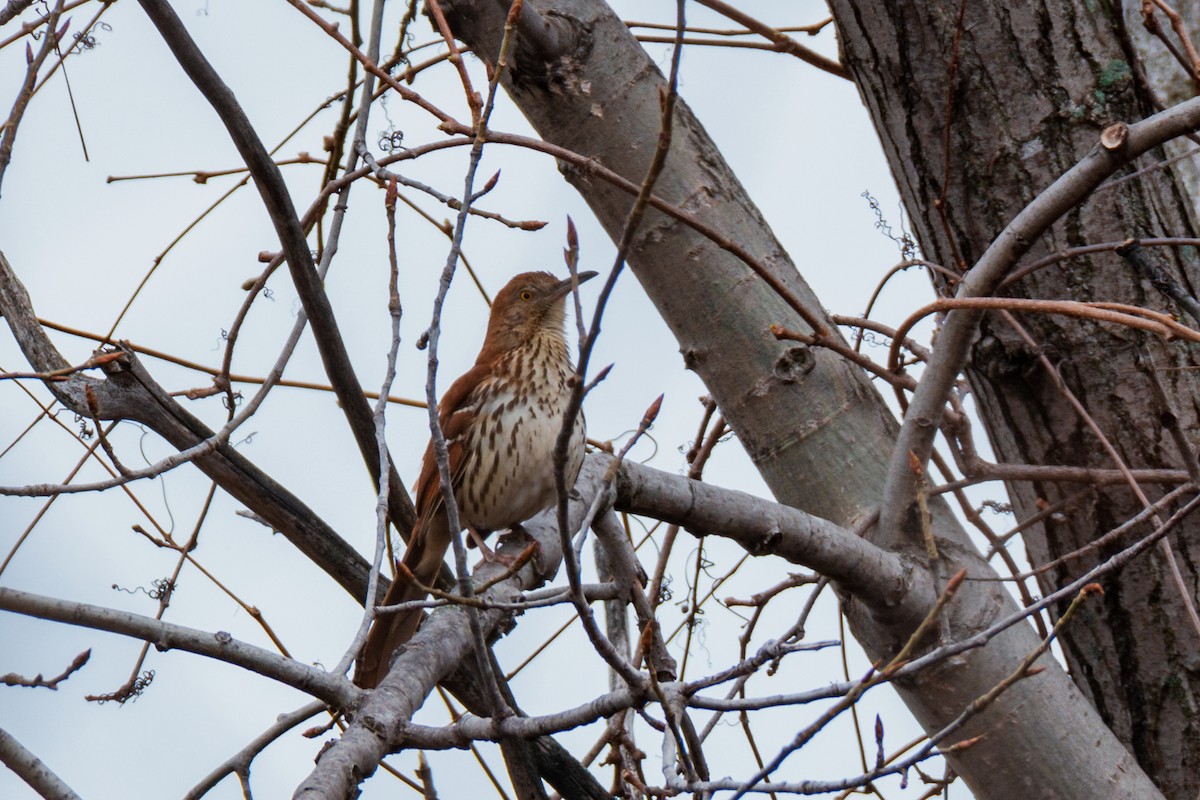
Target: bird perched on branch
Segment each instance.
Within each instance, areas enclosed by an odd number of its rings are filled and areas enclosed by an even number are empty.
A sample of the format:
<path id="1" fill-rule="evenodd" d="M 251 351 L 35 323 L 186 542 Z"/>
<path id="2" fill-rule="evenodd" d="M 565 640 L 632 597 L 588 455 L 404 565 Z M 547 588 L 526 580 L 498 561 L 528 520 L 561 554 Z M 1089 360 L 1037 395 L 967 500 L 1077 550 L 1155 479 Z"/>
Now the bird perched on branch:
<path id="1" fill-rule="evenodd" d="M 571 278 L 560 280 L 548 272 L 530 272 L 517 275 L 497 295 L 492 306 L 486 336 L 474 366 L 452 384 L 439 403 L 438 419 L 447 444 L 452 486 L 461 524 L 481 539 L 493 531 L 509 529 L 556 502 L 554 452 L 571 392 L 574 370 L 564 332 L 565 300 L 573 285 Z M 385 598 L 384 605 L 422 600 L 435 582 L 453 534 L 450 528 L 437 465 L 430 441 L 415 488 L 417 519 L 397 574 Z M 394 651 L 415 633 L 423 612 L 417 609 L 377 617 L 357 663 L 354 682 L 364 688 L 374 688 L 386 674 Z M 572 486 L 583 463 L 585 434 L 582 413 L 575 417 L 565 466 L 566 486 Z M 596 272 L 578 273 L 578 284 L 595 276 Z"/>

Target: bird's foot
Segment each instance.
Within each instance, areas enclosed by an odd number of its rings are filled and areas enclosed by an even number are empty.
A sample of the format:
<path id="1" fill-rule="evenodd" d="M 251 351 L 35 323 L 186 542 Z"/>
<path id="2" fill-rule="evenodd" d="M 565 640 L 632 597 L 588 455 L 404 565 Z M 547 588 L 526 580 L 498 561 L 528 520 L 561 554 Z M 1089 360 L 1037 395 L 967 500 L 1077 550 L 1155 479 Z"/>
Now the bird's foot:
<path id="1" fill-rule="evenodd" d="M 484 538 L 486 534 L 482 535 L 474 529 L 468 528 L 469 547 L 479 548 L 482 559 L 475 565 L 475 569 L 484 564 L 497 563 L 504 565 L 510 572 L 515 572 L 514 565 L 517 559 L 498 553 L 485 543 Z"/>
<path id="2" fill-rule="evenodd" d="M 494 551 L 486 544 L 485 540 L 491 531 L 482 533 L 474 528 L 467 527 L 468 543 L 468 547 L 475 547 L 479 549 L 486 560 L 491 560 L 495 555 Z"/>
<path id="3" fill-rule="evenodd" d="M 534 566 L 541 571 L 543 566 L 541 559 L 542 552 L 540 543 L 519 524 L 515 524 L 501 538 L 502 544 L 515 540 L 523 541 L 527 544 L 522 551 L 515 556 L 508 556 L 486 547 L 481 541 L 477 542 L 484 557 L 484 561 L 504 564 L 513 574 L 532 559 L 537 559 Z"/>

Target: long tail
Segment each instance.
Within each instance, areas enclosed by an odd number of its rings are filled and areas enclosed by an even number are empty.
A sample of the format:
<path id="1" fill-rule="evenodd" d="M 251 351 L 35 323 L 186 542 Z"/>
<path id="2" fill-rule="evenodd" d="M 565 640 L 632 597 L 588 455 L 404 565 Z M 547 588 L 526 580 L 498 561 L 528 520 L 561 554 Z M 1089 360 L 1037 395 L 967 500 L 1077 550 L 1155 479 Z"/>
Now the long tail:
<path id="1" fill-rule="evenodd" d="M 389 605 L 424 600 L 428 594 L 422 587 L 435 585 L 449 542 L 445 513 L 437 514 L 426 524 L 419 523 L 401 561 L 420 585 L 412 581 L 401 570 L 385 595 L 384 605 Z M 414 635 L 424 615 L 420 608 L 379 616 L 373 624 L 356 665 L 354 683 L 364 689 L 375 688 L 387 673 L 394 652 Z"/>

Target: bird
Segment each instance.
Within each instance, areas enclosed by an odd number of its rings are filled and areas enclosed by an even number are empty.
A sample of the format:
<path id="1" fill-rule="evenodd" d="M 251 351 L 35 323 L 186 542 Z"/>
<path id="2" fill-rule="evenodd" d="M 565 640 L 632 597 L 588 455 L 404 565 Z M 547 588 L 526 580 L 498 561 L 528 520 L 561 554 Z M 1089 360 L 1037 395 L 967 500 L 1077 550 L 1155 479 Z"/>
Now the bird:
<path id="1" fill-rule="evenodd" d="M 485 338 L 474 365 L 451 385 L 438 403 L 438 421 L 448 449 L 451 480 L 460 522 L 482 544 L 482 538 L 497 530 L 519 529 L 519 523 L 554 504 L 557 496 L 554 452 L 570 397 L 575 373 L 565 334 L 565 299 L 574 287 L 598 274 L 590 271 L 560 280 L 550 272 L 519 273 L 502 288 L 493 301 Z M 424 599 L 437 578 L 452 537 L 432 440 L 426 448 L 414 490 L 417 518 L 395 578 L 384 599 L 384 606 Z M 376 617 L 357 662 L 353 681 L 361 688 L 372 689 L 386 676 L 394 652 L 414 634 L 423 616 L 419 608 Z M 575 414 L 565 465 L 566 486 L 573 486 L 584 459 L 585 425 L 582 412 Z"/>

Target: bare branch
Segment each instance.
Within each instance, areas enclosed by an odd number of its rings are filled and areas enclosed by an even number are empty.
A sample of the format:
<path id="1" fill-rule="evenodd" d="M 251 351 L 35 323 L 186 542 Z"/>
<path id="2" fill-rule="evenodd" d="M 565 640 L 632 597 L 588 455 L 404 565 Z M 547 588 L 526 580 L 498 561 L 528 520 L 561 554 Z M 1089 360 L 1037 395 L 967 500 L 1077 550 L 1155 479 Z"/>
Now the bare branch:
<path id="1" fill-rule="evenodd" d="M 0 761 L 20 777 L 45 800 L 80 800 L 79 796 L 38 758 L 5 730 L 0 727 Z"/>
<path id="2" fill-rule="evenodd" d="M 901 558 L 832 523 L 781 504 L 635 464 L 624 463 L 616 482 L 616 508 L 681 525 L 696 535 L 718 535 L 736 541 L 754 555 L 774 554 L 796 564 L 802 564 L 843 583 L 846 589 L 868 601 L 891 608 L 916 591 L 913 582 L 921 580 Z M 608 456 L 594 454 L 588 458 L 603 462 Z"/>
<path id="3" fill-rule="evenodd" d="M 24 677 L 15 673 L 9 673 L 0 677 L 0 683 L 10 686 L 39 687 L 45 687 L 56 691 L 59 684 L 67 679 L 75 672 L 82 668 L 89 660 L 91 653 L 90 647 L 78 655 L 62 673 L 54 678 L 46 679 L 39 673 L 32 679 Z"/>
<path id="4" fill-rule="evenodd" d="M 346 679 L 236 640 L 226 632 L 212 633 L 169 623 L 139 615 L 82 603 L 72 602 L 7 588 L 0 587 L 0 610 L 116 633 L 150 642 L 160 649 L 178 649 L 226 662 L 274 679 L 319 698 L 328 704 L 341 708 L 352 708 L 362 693 Z"/>
<path id="5" fill-rule="evenodd" d="M 327 373 L 336 392 L 372 479 L 380 473 L 372 416 L 337 326 L 329 300 L 319 280 L 304 233 L 283 178 L 230 89 L 222 81 L 190 36 L 174 11 L 164 0 L 139 0 L 184 69 L 220 117 L 250 171 L 281 242 L 292 278 L 310 323 Z M 416 518 L 412 503 L 394 469 L 389 472 L 389 508 L 394 522 L 407 530 Z"/>
<path id="6" fill-rule="evenodd" d="M 851 79 L 849 72 L 839 63 L 829 59 L 805 47 L 795 40 L 780 31 L 761 22 L 742 11 L 720 0 L 699 0 L 700 4 L 710 8 L 770 40 L 777 50 L 794 56 L 828 73 L 847 80 Z"/>
<path id="7" fill-rule="evenodd" d="M 1025 207 L 991 245 L 964 278 L 955 297 L 960 300 L 988 297 L 1033 242 L 1067 211 L 1077 205 L 1105 179 L 1149 149 L 1200 127 L 1200 97 L 1128 126 L 1128 133 L 1114 150 L 1097 143 L 1085 157 Z M 913 476 L 907 465 L 907 453 L 911 450 L 922 462 L 928 458 L 945 400 L 961 369 L 982 309 L 961 308 L 948 311 L 939 336 L 937 352 L 927 367 L 914 394 L 892 456 L 880 525 L 889 541 L 898 538 L 902 520 L 915 495 Z"/>
<path id="8" fill-rule="evenodd" d="M 8 0 L 4 8 L 0 10 L 0 25 L 6 24 L 33 4 L 33 0 Z"/>
<path id="9" fill-rule="evenodd" d="M 46 384 L 60 402 L 77 413 L 89 414 L 85 386 L 93 388 L 103 419 L 127 418 L 143 422 L 180 451 L 195 450 L 195 465 L 238 500 L 266 520 L 361 601 L 366 587 L 369 564 L 335 531 L 330 528 L 317 514 L 258 468 L 185 409 L 154 381 L 131 352 L 124 351 L 120 360 L 107 363 L 104 382 L 75 373 L 68 381 L 52 381 Z M 39 324 L 28 295 L 6 259 L 0 251 L 0 311 L 27 359 L 37 371 L 48 372 L 69 367 Z"/>
<path id="10" fill-rule="evenodd" d="M 253 759 L 268 746 L 292 728 L 320 713 L 328 707 L 325 702 L 313 702 L 289 713 L 280 715 L 270 727 L 243 748 L 217 767 L 199 783 L 184 795 L 184 800 L 199 800 L 227 776 L 234 773 L 242 774 L 248 772 Z"/>
<path id="11" fill-rule="evenodd" d="M 50 54 L 54 52 L 58 44 L 56 27 L 64 6 L 64 0 L 59 0 L 45 18 L 46 29 L 43 40 L 36 55 L 29 58 L 24 80 L 8 116 L 0 130 L 0 186 L 11 159 L 16 136 L 22 119 L 34 92 L 38 71 Z M 5 12 L 13 7 L 14 0 L 10 0 Z M 19 13 L 22 9 L 17 7 L 13 13 Z"/>

